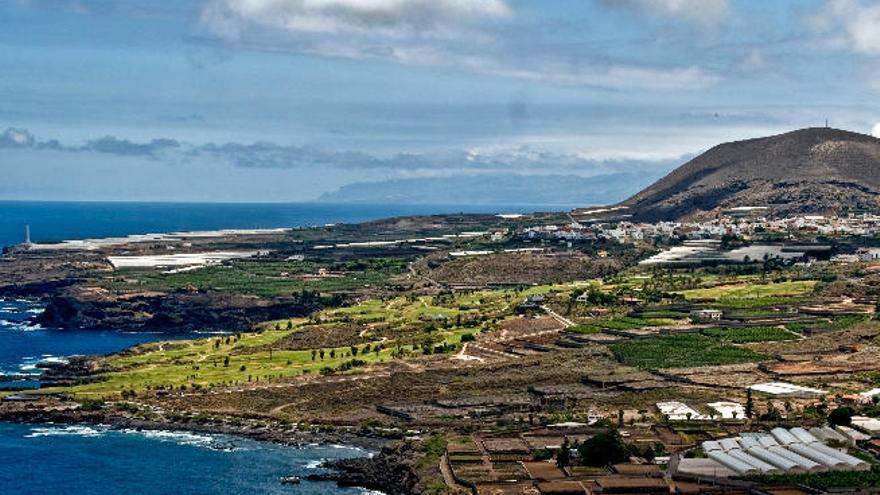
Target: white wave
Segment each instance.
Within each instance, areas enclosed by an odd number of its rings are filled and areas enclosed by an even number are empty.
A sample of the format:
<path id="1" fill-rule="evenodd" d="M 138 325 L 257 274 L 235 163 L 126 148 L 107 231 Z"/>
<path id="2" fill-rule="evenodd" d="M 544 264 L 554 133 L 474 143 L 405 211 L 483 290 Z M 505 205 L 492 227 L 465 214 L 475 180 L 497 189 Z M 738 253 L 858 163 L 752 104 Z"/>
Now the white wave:
<path id="1" fill-rule="evenodd" d="M 326 459 L 319 459 L 321 460 L 316 460 L 308 461 L 303 467 L 306 469 L 318 469 L 322 463 L 326 461 Z"/>
<path id="2" fill-rule="evenodd" d="M 107 431 L 107 427 L 101 426 L 94 427 L 71 425 L 72 426 L 54 427 L 36 427 L 31 429 L 31 433 L 24 436 L 27 438 L 32 438 L 60 436 L 98 437 L 104 435 Z"/>
<path id="3" fill-rule="evenodd" d="M 239 448 L 230 442 L 219 439 L 215 436 L 195 433 L 165 430 L 146 430 L 124 429 L 122 433 L 140 435 L 148 439 L 164 442 L 170 442 L 182 445 L 199 447 L 228 452 L 240 450 Z"/>
<path id="4" fill-rule="evenodd" d="M 327 446 L 329 448 L 354 452 L 363 453 L 361 454 L 371 455 L 367 450 L 362 448 L 350 445 L 331 444 Z"/>
<path id="5" fill-rule="evenodd" d="M 65 358 L 61 357 L 57 357 L 50 355 L 45 355 L 43 356 L 48 356 L 50 357 L 46 357 L 39 362 L 44 363 L 49 363 L 68 364 L 69 360 Z"/>
<path id="6" fill-rule="evenodd" d="M 31 325 L 25 321 L 15 321 L 0 319 L 0 327 L 5 327 L 10 328 L 14 330 L 27 332 L 28 331 L 40 330 L 44 327 L 38 324 Z"/>

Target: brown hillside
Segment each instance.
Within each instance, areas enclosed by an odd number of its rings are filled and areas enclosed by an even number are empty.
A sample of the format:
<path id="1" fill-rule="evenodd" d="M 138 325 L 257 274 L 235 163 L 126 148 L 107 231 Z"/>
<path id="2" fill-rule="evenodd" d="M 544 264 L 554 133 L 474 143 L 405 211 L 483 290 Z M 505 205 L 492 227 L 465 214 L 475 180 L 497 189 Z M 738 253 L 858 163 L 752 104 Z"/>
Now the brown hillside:
<path id="1" fill-rule="evenodd" d="M 683 165 L 646 189 L 622 203 L 638 219 L 650 221 L 711 217 L 722 209 L 740 206 L 768 206 L 774 215 L 788 215 L 802 213 L 841 213 L 857 210 L 880 210 L 880 139 L 858 133 L 826 128 L 808 128 L 779 135 L 718 145 Z"/>

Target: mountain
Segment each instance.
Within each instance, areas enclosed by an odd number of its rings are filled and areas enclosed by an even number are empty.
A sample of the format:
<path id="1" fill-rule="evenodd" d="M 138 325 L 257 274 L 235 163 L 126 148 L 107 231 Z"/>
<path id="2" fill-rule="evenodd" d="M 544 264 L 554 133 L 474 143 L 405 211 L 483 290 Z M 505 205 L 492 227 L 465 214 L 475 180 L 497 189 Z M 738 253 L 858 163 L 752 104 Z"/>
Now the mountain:
<path id="1" fill-rule="evenodd" d="M 397 179 L 379 182 L 360 182 L 347 185 L 333 192 L 322 195 L 318 201 L 344 203 L 454 204 L 481 205 L 510 205 L 514 204 L 539 205 L 607 204 L 617 202 L 636 192 L 659 176 L 643 173 L 620 173 L 587 177 L 569 175 L 554 175 L 526 176 L 514 174 L 493 174 L 428 178 Z"/>
<path id="2" fill-rule="evenodd" d="M 769 206 L 771 215 L 780 216 L 809 213 L 827 214 L 863 210 L 880 210 L 880 139 L 861 134 L 829 128 L 808 128 L 773 136 L 718 145 L 679 167 L 652 185 L 617 206 L 627 208 L 626 212 L 643 221 L 707 218 L 726 208 L 749 206 Z"/>

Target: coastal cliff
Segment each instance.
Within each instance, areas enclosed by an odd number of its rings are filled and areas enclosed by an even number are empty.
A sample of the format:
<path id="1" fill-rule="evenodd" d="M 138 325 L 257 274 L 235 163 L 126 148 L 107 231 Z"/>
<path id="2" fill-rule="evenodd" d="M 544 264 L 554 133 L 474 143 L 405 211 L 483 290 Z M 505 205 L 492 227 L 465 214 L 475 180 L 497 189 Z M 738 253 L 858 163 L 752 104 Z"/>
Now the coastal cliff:
<path id="1" fill-rule="evenodd" d="M 309 475 L 308 479 L 318 481 L 334 481 L 343 486 L 355 486 L 397 495 L 415 495 L 422 492 L 420 485 L 417 462 L 420 454 L 410 441 L 384 447 L 376 456 L 365 458 L 342 459 L 326 462 L 323 466 L 333 471 L 328 474 Z"/>
<path id="2" fill-rule="evenodd" d="M 322 308 L 329 301 L 310 293 L 302 293 L 283 298 L 269 300 L 252 296 L 218 293 L 146 293 L 117 295 L 105 290 L 93 288 L 71 288 L 49 296 L 45 311 L 35 319 L 42 326 L 65 329 L 79 328 L 98 329 L 114 329 L 174 332 L 201 330 L 248 331 L 259 322 L 295 316 L 304 316 Z"/>

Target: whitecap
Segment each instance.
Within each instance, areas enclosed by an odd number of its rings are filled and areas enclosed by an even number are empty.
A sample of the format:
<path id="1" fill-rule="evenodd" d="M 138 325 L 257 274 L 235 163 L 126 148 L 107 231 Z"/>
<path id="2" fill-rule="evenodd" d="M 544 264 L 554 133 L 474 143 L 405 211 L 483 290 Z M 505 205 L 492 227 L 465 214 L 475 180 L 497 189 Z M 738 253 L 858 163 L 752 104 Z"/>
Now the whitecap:
<path id="1" fill-rule="evenodd" d="M 96 427 L 72 425 L 71 426 L 55 427 L 40 427 L 32 428 L 30 433 L 24 436 L 27 438 L 33 438 L 57 436 L 99 437 L 106 433 L 107 427 L 100 426 Z"/>
<path id="2" fill-rule="evenodd" d="M 323 462 L 327 459 L 321 459 L 319 460 L 312 460 L 307 462 L 303 467 L 306 469 L 318 469 Z"/>
<path id="3" fill-rule="evenodd" d="M 214 436 L 189 432 L 184 432 L 164 430 L 143 430 L 127 429 L 122 431 L 128 434 L 135 434 L 140 435 L 148 439 L 164 442 L 172 442 L 181 445 L 194 446 L 229 452 L 237 449 L 233 444 L 226 442 L 218 442 L 218 439 Z"/>

